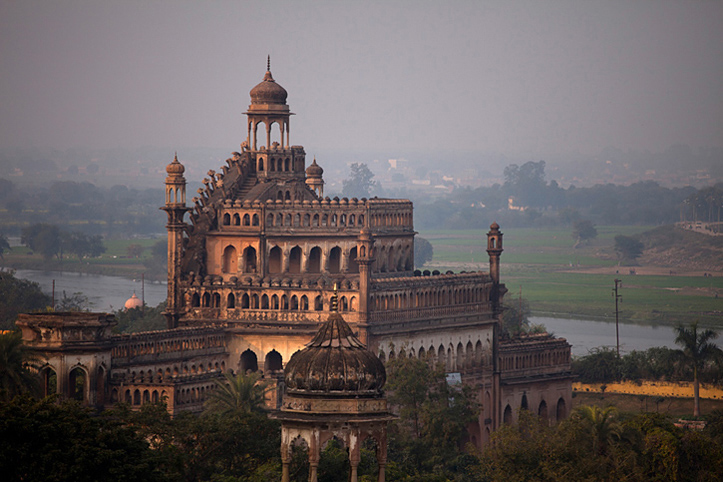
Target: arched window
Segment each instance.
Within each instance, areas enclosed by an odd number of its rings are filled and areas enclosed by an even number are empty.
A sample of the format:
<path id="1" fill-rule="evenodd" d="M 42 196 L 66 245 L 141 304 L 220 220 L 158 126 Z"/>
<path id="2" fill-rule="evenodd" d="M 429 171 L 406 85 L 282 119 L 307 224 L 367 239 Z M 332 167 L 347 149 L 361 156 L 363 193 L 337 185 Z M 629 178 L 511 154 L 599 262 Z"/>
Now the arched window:
<path id="1" fill-rule="evenodd" d="M 281 309 L 285 311 L 288 311 L 289 309 L 289 305 L 288 298 L 284 293 L 281 298 Z"/>
<path id="2" fill-rule="evenodd" d="M 332 227 L 336 227 L 337 225 L 337 216 L 336 214 L 332 214 L 331 218 L 331 222 L 330 226 Z"/>
<path id="3" fill-rule="evenodd" d="M 285 159 L 284 169 L 285 171 L 289 171 L 290 169 L 290 159 L 288 158 Z"/>
<path id="4" fill-rule="evenodd" d="M 313 226 L 319 227 L 320 225 L 320 219 L 318 214 L 315 214 L 313 217 Z"/>
<path id="5" fill-rule="evenodd" d="M 260 158 L 258 161 L 258 171 L 264 171 L 264 163 L 263 158 Z"/>
<path id="6" fill-rule="evenodd" d="M 229 213 L 225 213 L 223 217 L 223 225 L 230 225 L 231 221 L 231 217 Z"/>
<path id="7" fill-rule="evenodd" d="M 300 246 L 296 246 L 291 249 L 289 256 L 289 272 L 293 274 L 297 274 L 301 273 L 301 258 L 302 252 Z"/>
<path id="8" fill-rule="evenodd" d="M 69 394 L 71 399 L 79 401 L 85 401 L 88 381 L 86 372 L 80 367 L 76 367 L 69 372 Z"/>
<path id="9" fill-rule="evenodd" d="M 267 217 L 266 226 L 268 227 L 272 227 L 274 223 L 274 218 L 273 214 L 269 213 Z"/>
<path id="10" fill-rule="evenodd" d="M 299 307 L 298 297 L 296 295 L 292 295 L 290 299 L 289 309 L 292 311 L 298 311 Z"/>
<path id="11" fill-rule="evenodd" d="M 261 309 L 269 309 L 269 297 L 265 294 L 263 294 L 261 298 Z"/>
<path id="12" fill-rule="evenodd" d="M 567 415 L 565 400 L 562 397 L 558 399 L 556 410 L 556 415 L 557 421 L 560 421 L 564 419 Z"/>
<path id="13" fill-rule="evenodd" d="M 240 217 L 238 213 L 235 213 L 233 216 L 233 225 L 238 226 L 240 225 Z"/>
<path id="14" fill-rule="evenodd" d="M 303 226 L 305 227 L 309 227 L 310 225 L 310 216 L 309 214 L 305 214 L 303 218 Z"/>
<path id="15" fill-rule="evenodd" d="M 211 297 L 209 293 L 204 293 L 202 299 L 202 307 L 210 307 L 211 305 Z"/>
<path id="16" fill-rule="evenodd" d="M 350 273 L 358 273 L 359 271 L 359 267 L 357 261 L 357 247 L 354 247 L 350 250 L 349 255 L 349 264 L 348 268 Z"/>
<path id="17" fill-rule="evenodd" d="M 213 307 L 215 308 L 219 308 L 221 304 L 221 297 L 219 293 L 214 293 L 213 296 Z"/>
<path id="18" fill-rule="evenodd" d="M 314 307 L 315 311 L 323 311 L 323 299 L 321 295 L 319 295 L 315 297 L 314 303 Z"/>
<path id="19" fill-rule="evenodd" d="M 243 217 L 243 226 L 250 226 L 250 217 L 248 213 L 245 213 Z"/>
<path id="20" fill-rule="evenodd" d="M 230 293 L 227 298 L 227 308 L 231 309 L 235 308 L 235 297 L 233 293 Z"/>
<path id="21" fill-rule="evenodd" d="M 344 312 L 348 311 L 348 301 L 345 295 L 340 298 L 340 311 Z"/>
<path id="22" fill-rule="evenodd" d="M 248 294 L 246 293 L 245 292 L 242 296 L 241 301 L 241 308 L 244 309 L 249 309 L 250 307 L 250 299 Z"/>
<path id="23" fill-rule="evenodd" d="M 291 199 L 290 191 L 288 189 L 285 193 L 285 201 L 290 201 Z"/>
<path id="24" fill-rule="evenodd" d="M 521 402 L 521 409 L 527 410 L 529 409 L 528 405 L 528 401 L 526 395 L 527 394 L 523 394 Z"/>
<path id="25" fill-rule="evenodd" d="M 505 407 L 503 418 L 503 423 L 508 424 L 512 423 L 512 410 L 509 404 Z"/>
<path id="26" fill-rule="evenodd" d="M 542 399 L 538 408 L 538 416 L 542 419 L 546 421 L 548 420 L 548 411 L 546 402 Z"/>
<path id="27" fill-rule="evenodd" d="M 252 226 L 259 226 L 259 218 L 258 214 L 253 214 L 252 219 Z"/>
<path id="28" fill-rule="evenodd" d="M 321 269 L 321 249 L 318 247 L 313 247 L 309 254 L 308 263 L 308 267 L 307 271 L 310 273 L 320 273 Z"/>
<path id="29" fill-rule="evenodd" d="M 282 265 L 282 251 L 278 246 L 274 246 L 269 253 L 269 273 L 276 274 L 281 273 Z"/>
<path id="30" fill-rule="evenodd" d="M 352 227 L 355 225 L 355 215 L 353 214 L 352 213 L 349 217 L 349 226 Z"/>
<path id="31" fill-rule="evenodd" d="M 191 306 L 194 307 L 200 307 L 200 297 L 198 293 L 194 293 L 192 296 L 191 302 Z"/>
<path id="32" fill-rule="evenodd" d="M 267 354 L 265 360 L 265 366 L 264 368 L 266 372 L 270 372 L 279 371 L 283 369 L 282 357 L 281 357 L 280 353 L 275 350 L 273 350 Z"/>
<path id="33" fill-rule="evenodd" d="M 354 296 L 353 295 L 350 299 L 349 306 L 350 311 L 354 312 L 358 310 L 357 302 L 357 298 Z"/>
<path id="34" fill-rule="evenodd" d="M 333 247 L 329 254 L 328 267 L 329 273 L 340 273 L 341 269 L 341 248 L 337 247 Z"/>
<path id="35" fill-rule="evenodd" d="M 271 298 L 271 303 L 270 308 L 274 310 L 278 310 L 279 308 L 279 299 L 277 295 L 275 293 Z"/>
<path id="36" fill-rule="evenodd" d="M 259 309 L 259 298 L 257 294 L 253 294 L 251 298 L 251 308 L 254 309 Z"/>
<path id="37" fill-rule="evenodd" d="M 302 295 L 301 299 L 300 300 L 300 310 L 303 311 L 308 311 L 309 309 L 308 297 L 306 295 Z"/>
<path id="38" fill-rule="evenodd" d="M 246 349 L 241 355 L 239 365 L 239 369 L 241 373 L 255 372 L 258 371 L 258 364 L 257 357 L 255 353 L 249 349 Z"/>
<path id="39" fill-rule="evenodd" d="M 257 269 L 256 262 L 256 251 L 254 247 L 250 247 L 245 248 L 243 252 L 243 260 L 244 264 L 243 271 L 247 273 L 256 273 Z"/>
<path id="40" fill-rule="evenodd" d="M 237 271 L 238 260 L 237 257 L 237 249 L 233 246 L 229 245 L 224 249 L 222 261 L 222 273 L 236 273 Z"/>

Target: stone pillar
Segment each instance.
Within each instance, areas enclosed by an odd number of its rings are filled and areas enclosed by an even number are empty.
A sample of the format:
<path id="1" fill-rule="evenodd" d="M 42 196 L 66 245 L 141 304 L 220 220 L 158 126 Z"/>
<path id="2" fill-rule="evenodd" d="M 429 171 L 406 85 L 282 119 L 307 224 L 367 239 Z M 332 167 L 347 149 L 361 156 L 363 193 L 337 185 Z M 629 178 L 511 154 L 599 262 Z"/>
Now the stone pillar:
<path id="1" fill-rule="evenodd" d="M 374 261 L 374 243 L 373 238 L 369 230 L 366 227 L 361 230 L 357 240 L 357 263 L 359 267 L 359 338 L 362 343 L 368 346 L 369 300 L 369 292 L 371 284 L 370 280 L 370 276 L 371 267 Z"/>

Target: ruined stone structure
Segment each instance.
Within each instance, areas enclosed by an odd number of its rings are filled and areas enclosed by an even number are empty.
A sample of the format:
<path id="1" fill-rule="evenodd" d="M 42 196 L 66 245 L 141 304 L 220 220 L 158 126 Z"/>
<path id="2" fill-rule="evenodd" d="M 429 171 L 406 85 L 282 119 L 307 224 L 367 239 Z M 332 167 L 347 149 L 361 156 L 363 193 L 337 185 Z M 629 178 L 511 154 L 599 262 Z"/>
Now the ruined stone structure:
<path id="1" fill-rule="evenodd" d="M 89 394 L 85 399 L 92 404 L 120 400 L 141 401 L 167 396 L 172 411 L 184 409 L 198 410 L 213 380 L 223 369 L 260 371 L 267 377 L 281 382 L 286 363 L 314 337 L 320 325 L 331 317 L 331 286 L 338 285 L 338 309 L 357 338 L 384 361 L 399 356 L 429 357 L 477 388 L 483 409 L 478 422 L 470 428 L 471 439 L 479 446 L 485 444 L 491 432 L 525 405 L 554 420 L 565 416 L 571 404 L 570 346 L 563 340 L 546 337 L 530 337 L 501 342 L 499 330 L 505 286 L 500 280 L 500 258 L 503 251 L 503 234 L 494 222 L 486 236 L 489 271 L 435 274 L 414 270 L 413 206 L 409 200 L 324 198 L 323 169 L 314 161 L 307 168 L 304 148 L 290 143 L 290 116 L 286 93 L 267 70 L 262 82 L 253 88 L 247 114 L 247 138 L 218 171 L 211 170 L 191 205 L 187 207 L 185 169 L 176 157 L 167 167 L 165 210 L 168 217 L 168 268 L 167 331 L 98 339 L 97 362 L 74 359 L 73 366 L 83 367 L 95 388 L 96 366 L 102 366 L 103 396 Z M 49 360 L 55 356 L 34 327 L 28 320 L 28 340 L 47 351 Z M 59 364 L 54 373 L 66 376 Z"/>

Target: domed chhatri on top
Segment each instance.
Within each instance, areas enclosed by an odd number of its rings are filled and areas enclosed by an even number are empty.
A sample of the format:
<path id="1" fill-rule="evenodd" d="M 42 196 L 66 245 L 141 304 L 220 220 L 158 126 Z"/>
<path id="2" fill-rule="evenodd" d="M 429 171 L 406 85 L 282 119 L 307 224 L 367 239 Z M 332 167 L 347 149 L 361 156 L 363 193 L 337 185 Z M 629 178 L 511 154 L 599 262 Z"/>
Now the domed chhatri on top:
<path id="1" fill-rule="evenodd" d="M 250 90 L 251 104 L 277 104 L 286 105 L 287 91 L 274 80 L 270 71 L 270 57 L 267 63 L 267 70 L 264 76 L 263 81 Z"/>
<path id="2" fill-rule="evenodd" d="M 288 393 L 294 395 L 309 395 L 318 394 L 326 397 L 335 395 L 344 396 L 354 395 L 376 397 L 382 395 L 382 388 L 386 381 L 386 371 L 381 361 L 361 343 L 339 313 L 332 307 L 332 312 L 326 322 L 321 326 L 314 339 L 303 349 L 295 353 L 285 367 L 285 381 Z M 332 303 L 336 301 L 335 294 Z"/>
<path id="3" fill-rule="evenodd" d="M 318 165 L 314 157 L 312 164 L 306 168 L 306 174 L 307 178 L 321 178 L 324 171 L 322 167 Z"/>
<path id="4" fill-rule="evenodd" d="M 168 176 L 175 176 L 182 175 L 185 171 L 185 167 L 179 162 L 176 154 L 174 155 L 174 159 L 171 163 L 167 165 L 166 169 Z"/>

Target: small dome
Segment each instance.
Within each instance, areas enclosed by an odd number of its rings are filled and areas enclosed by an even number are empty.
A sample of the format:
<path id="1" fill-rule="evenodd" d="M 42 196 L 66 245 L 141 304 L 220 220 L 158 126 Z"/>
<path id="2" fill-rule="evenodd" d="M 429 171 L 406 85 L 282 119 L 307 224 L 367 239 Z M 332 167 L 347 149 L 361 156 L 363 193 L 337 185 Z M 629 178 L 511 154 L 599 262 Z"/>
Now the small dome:
<path id="1" fill-rule="evenodd" d="M 275 82 L 270 71 L 268 69 L 262 81 L 250 90 L 251 104 L 279 104 L 286 105 L 287 93 L 285 89 Z"/>
<path id="2" fill-rule="evenodd" d="M 168 174 L 172 176 L 175 175 L 181 175 L 185 172 L 185 168 L 178 160 L 175 154 L 173 162 L 166 166 L 166 170 Z"/>
<path id="3" fill-rule="evenodd" d="M 295 353 L 288 362 L 285 369 L 285 382 L 289 394 L 297 393 L 335 395 L 378 396 L 386 381 L 386 372 L 381 360 L 366 348 L 357 338 L 338 312 L 332 312 L 326 322 L 321 326 L 314 339 L 303 349 Z"/>
<path id="4" fill-rule="evenodd" d="M 142 306 L 142 302 L 137 296 L 134 291 L 133 296 L 126 301 L 124 305 L 125 309 L 130 309 L 139 308 Z"/>
<path id="5" fill-rule="evenodd" d="M 316 163 L 315 157 L 312 163 L 312 164 L 307 167 L 306 172 L 306 176 L 309 178 L 321 178 L 323 174 L 324 170 Z"/>

